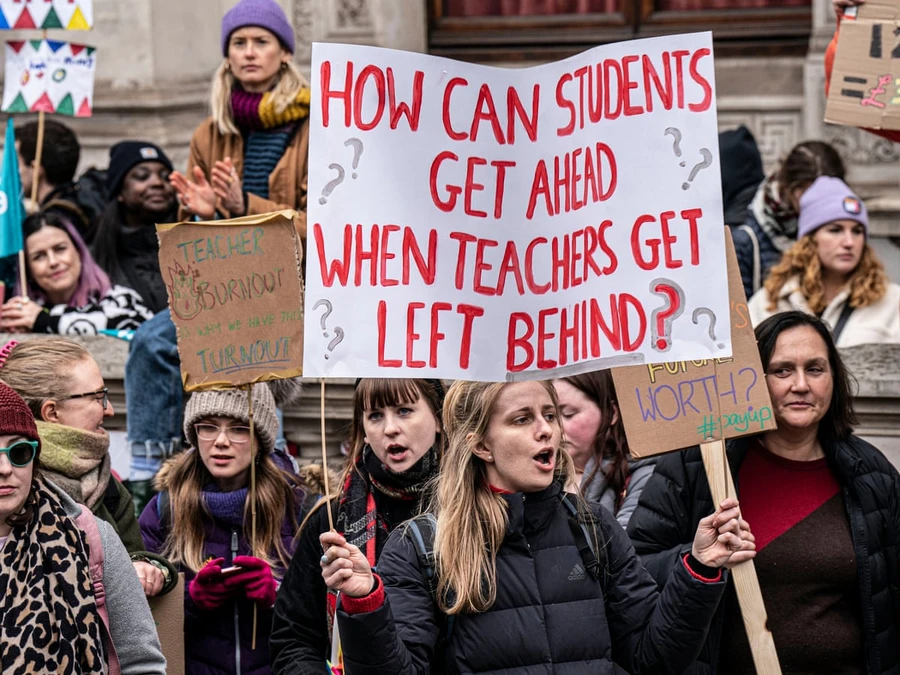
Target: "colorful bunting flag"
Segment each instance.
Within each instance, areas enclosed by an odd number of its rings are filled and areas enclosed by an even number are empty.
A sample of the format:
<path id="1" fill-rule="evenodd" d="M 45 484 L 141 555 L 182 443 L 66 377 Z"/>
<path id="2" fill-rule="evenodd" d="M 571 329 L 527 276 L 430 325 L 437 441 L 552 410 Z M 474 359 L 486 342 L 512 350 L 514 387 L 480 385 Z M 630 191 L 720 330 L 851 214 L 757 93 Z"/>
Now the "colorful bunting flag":
<path id="1" fill-rule="evenodd" d="M 93 26 L 93 0 L 42 0 L 38 2 L 24 2 L 20 0 L 0 0 L 0 29 L 45 29 L 90 30 Z"/>
<path id="2" fill-rule="evenodd" d="M 15 147 L 15 137 L 12 117 L 8 118 L 2 160 L 0 167 L 0 257 L 5 257 L 18 253 L 23 247 L 22 223 L 25 217 L 25 212 L 22 200 L 22 189 L 20 180 L 18 159 Z"/>
<path id="3" fill-rule="evenodd" d="M 93 83 L 96 63 L 95 48 L 66 42 L 43 40 L 7 41 L 5 79 L 1 111 L 10 113 L 36 111 L 83 117 L 92 116 Z M 80 102 L 76 108 L 75 101 Z"/>

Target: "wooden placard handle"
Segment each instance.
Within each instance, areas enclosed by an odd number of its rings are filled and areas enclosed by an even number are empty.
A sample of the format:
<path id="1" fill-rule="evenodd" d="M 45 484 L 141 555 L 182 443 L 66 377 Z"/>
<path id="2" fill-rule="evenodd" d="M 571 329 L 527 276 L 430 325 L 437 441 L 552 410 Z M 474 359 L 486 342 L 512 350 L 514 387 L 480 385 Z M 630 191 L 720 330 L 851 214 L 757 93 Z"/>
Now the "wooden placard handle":
<path id="1" fill-rule="evenodd" d="M 767 626 L 767 615 L 753 560 L 749 560 L 731 568 L 739 603 L 755 666 L 759 675 L 781 675 L 781 670 L 772 635 Z M 701 452 L 714 504 L 718 504 L 728 497 L 738 498 L 736 492 L 726 454 L 724 441 L 719 440 L 700 444 Z"/>

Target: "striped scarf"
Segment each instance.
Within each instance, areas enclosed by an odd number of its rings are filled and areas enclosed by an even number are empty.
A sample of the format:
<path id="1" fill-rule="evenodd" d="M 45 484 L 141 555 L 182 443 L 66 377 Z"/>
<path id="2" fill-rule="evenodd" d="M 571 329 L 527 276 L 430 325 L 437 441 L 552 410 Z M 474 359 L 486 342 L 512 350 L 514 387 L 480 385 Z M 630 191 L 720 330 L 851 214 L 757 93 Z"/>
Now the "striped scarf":
<path id="1" fill-rule="evenodd" d="M 298 91 L 293 100 L 280 112 L 276 110 L 271 91 L 262 94 L 233 89 L 231 96 L 231 104 L 234 123 L 243 131 L 255 131 L 272 129 L 308 118 L 310 106 L 310 89 L 303 88 Z"/>

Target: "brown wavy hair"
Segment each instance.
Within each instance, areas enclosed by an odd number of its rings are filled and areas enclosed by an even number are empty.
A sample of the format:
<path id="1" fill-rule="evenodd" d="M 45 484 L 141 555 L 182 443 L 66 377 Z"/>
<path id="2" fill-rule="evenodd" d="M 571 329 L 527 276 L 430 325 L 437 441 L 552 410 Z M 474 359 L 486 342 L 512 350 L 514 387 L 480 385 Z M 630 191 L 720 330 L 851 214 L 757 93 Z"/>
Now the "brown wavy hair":
<path id="1" fill-rule="evenodd" d="M 161 554 L 175 564 L 181 564 L 195 572 L 205 564 L 206 521 L 212 518 L 202 494 L 203 489 L 214 480 L 201 459 L 199 450 L 191 449 L 170 460 L 156 477 L 155 486 L 159 491 L 168 490 L 171 514 L 169 518 L 171 526 Z M 262 558 L 275 569 L 287 570 L 292 555 L 284 548 L 281 531 L 285 518 L 289 519 L 293 532 L 297 529 L 297 502 L 294 489 L 300 485 L 291 474 L 278 468 L 267 452 L 257 454 L 256 481 L 257 523 L 255 540 L 251 531 L 251 499 L 246 498 L 243 512 L 244 538 L 250 545 L 252 555 Z"/>
<path id="2" fill-rule="evenodd" d="M 628 442 L 621 419 L 611 372 L 607 369 L 561 378 L 583 393 L 598 406 L 601 412 L 599 427 L 593 444 L 592 451 L 595 464 L 591 472 L 583 480 L 582 491 L 585 491 L 601 472 L 615 495 L 615 510 L 620 508 L 629 473 L 628 468 L 630 459 Z M 611 459 L 606 469 L 601 468 L 604 458 Z"/>
<path id="3" fill-rule="evenodd" d="M 802 237 L 784 254 L 782 258 L 772 269 L 764 284 L 769 300 L 768 311 L 775 311 L 782 288 L 793 277 L 799 277 L 799 289 L 806 300 L 811 312 L 819 316 L 827 306 L 822 279 L 821 263 L 818 254 L 817 245 L 811 233 Z M 876 303 L 886 295 L 888 280 L 883 266 L 868 243 L 866 243 L 859 263 L 849 280 L 850 295 L 848 304 L 854 308 L 862 308 Z"/>

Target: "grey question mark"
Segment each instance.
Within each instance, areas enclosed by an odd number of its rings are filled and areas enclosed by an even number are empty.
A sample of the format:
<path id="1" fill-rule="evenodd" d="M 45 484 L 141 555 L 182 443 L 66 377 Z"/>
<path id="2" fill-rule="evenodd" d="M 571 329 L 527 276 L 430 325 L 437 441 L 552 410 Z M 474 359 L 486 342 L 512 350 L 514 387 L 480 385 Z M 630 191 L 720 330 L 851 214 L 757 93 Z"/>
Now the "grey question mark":
<path id="1" fill-rule="evenodd" d="M 328 343 L 327 348 L 329 352 L 333 351 L 335 347 L 343 341 L 344 337 L 344 330 L 340 327 L 334 327 L 335 337 Z M 327 360 L 330 356 L 326 353 L 325 357 Z"/>
<path id="2" fill-rule="evenodd" d="M 327 183 L 326 184 L 319 199 L 319 203 L 323 205 L 327 202 L 327 198 L 338 185 L 343 182 L 345 176 L 345 172 L 342 166 L 333 162 L 328 167 L 329 170 L 337 170 L 338 174 L 337 177 Z"/>
<path id="3" fill-rule="evenodd" d="M 692 323 L 699 326 L 699 316 L 703 315 L 707 315 L 709 318 L 708 334 L 711 340 L 716 341 L 715 331 L 715 327 L 717 320 L 715 313 L 711 309 L 704 307 L 697 307 L 692 314 Z M 725 347 L 724 343 L 717 343 L 717 347 L 721 349 Z"/>
<path id="4" fill-rule="evenodd" d="M 344 144 L 346 146 L 353 146 L 354 151 L 354 155 L 352 163 L 352 168 L 354 171 L 351 175 L 352 179 L 357 179 L 357 174 L 355 171 L 358 166 L 360 158 L 363 152 L 364 147 L 362 141 L 359 139 L 354 137 L 346 140 Z"/>
<path id="5" fill-rule="evenodd" d="M 673 147 L 676 157 L 680 157 L 683 155 L 679 145 L 682 138 L 682 132 L 677 128 L 673 127 L 665 128 L 664 135 L 671 135 L 674 139 Z M 686 162 L 682 161 L 678 164 L 683 167 L 686 166 Z"/>
<path id="6" fill-rule="evenodd" d="M 688 190 L 692 181 L 701 170 L 708 167 L 712 164 L 712 154 L 707 148 L 701 148 L 700 151 L 703 161 L 697 164 L 692 168 L 687 181 L 682 184 L 682 190 Z"/>
<path id="7" fill-rule="evenodd" d="M 330 301 L 326 299 L 321 299 L 313 305 L 313 312 L 321 306 L 325 306 L 326 310 L 320 318 L 320 325 L 323 331 L 323 337 L 328 337 L 328 333 L 326 329 L 326 321 L 332 312 L 333 307 Z"/>

